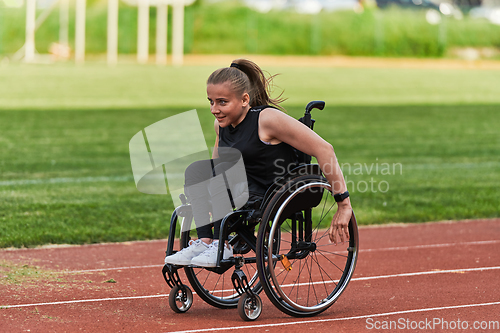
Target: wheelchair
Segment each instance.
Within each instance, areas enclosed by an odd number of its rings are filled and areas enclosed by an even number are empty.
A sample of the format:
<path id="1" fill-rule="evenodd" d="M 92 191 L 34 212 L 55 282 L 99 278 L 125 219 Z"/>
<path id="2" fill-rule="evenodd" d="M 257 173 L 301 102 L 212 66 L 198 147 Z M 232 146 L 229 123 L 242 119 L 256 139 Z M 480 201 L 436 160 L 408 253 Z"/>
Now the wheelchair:
<path id="1" fill-rule="evenodd" d="M 237 308 L 241 319 L 248 321 L 256 320 L 262 312 L 262 301 L 259 295 L 263 290 L 269 299 L 279 310 L 291 316 L 300 317 L 314 316 L 326 310 L 333 305 L 345 290 L 354 272 L 358 254 L 358 232 L 356 219 L 353 212 L 349 224 L 350 239 L 347 244 L 335 245 L 329 242 L 328 228 L 336 209 L 331 187 L 317 164 L 311 164 L 311 156 L 298 152 L 299 164 L 271 186 L 260 202 L 252 202 L 226 215 L 221 221 L 217 265 L 211 268 L 165 264 L 162 270 L 163 277 L 170 287 L 169 304 L 173 311 L 180 313 L 188 311 L 193 302 L 193 292 L 179 277 L 178 270 L 183 269 L 190 285 L 200 298 L 212 306 L 225 309 Z M 174 253 L 174 243 L 177 227 L 192 221 L 192 210 L 185 197 L 181 194 L 182 205 L 176 208 L 171 217 L 166 256 Z M 324 101 L 312 101 L 307 105 L 304 117 L 298 119 L 312 130 L 315 122 L 311 117 L 311 109 L 324 109 Z M 180 249 L 187 247 L 191 237 L 196 238 L 196 230 L 180 233 Z M 233 257 L 223 260 L 224 239 L 233 246 Z"/>

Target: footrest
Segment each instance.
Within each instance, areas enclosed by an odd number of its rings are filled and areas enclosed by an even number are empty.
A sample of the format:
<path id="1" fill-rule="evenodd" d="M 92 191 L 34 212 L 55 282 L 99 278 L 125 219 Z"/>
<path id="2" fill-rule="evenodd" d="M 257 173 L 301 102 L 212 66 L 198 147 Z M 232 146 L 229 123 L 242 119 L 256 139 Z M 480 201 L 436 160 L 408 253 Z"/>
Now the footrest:
<path id="1" fill-rule="evenodd" d="M 183 284 L 182 283 L 179 276 L 177 271 L 179 267 L 169 264 L 165 264 L 162 270 L 162 273 L 165 280 L 168 285 L 172 288 L 176 286 L 180 286 Z"/>
<path id="2" fill-rule="evenodd" d="M 232 275 L 231 280 L 235 289 L 238 293 L 240 296 L 244 294 L 248 294 L 247 295 L 252 297 L 255 295 L 249 286 L 247 278 L 245 274 L 241 269 L 237 268 L 236 268 Z"/>

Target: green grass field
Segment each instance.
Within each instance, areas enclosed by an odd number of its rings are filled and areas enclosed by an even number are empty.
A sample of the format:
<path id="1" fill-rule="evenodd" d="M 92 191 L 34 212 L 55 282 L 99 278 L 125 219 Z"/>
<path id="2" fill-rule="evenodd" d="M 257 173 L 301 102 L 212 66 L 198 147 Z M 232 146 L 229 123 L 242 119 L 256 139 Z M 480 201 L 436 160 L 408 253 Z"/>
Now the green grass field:
<path id="1" fill-rule="evenodd" d="M 128 144 L 133 135 L 150 124 L 180 112 L 197 108 L 208 145 L 213 143 L 212 119 L 206 100 L 204 83 L 208 74 L 219 66 L 186 66 L 182 68 L 126 65 L 110 68 L 96 64 L 87 64 L 81 68 L 70 65 L 32 66 L 11 65 L 0 67 L 0 247 L 37 245 L 51 243 L 87 243 L 162 238 L 167 237 L 168 223 L 173 207 L 168 195 L 145 195 L 136 189 L 131 172 Z M 474 70 L 372 69 L 265 67 L 272 73 L 282 73 L 275 81 L 288 98 L 284 105 L 292 116 L 300 117 L 305 103 L 314 99 L 324 99 L 328 105 L 324 111 L 315 111 L 316 131 L 333 144 L 344 171 L 358 220 L 362 224 L 500 217 L 500 201 L 498 189 L 500 182 L 500 76 L 498 71 Z"/>

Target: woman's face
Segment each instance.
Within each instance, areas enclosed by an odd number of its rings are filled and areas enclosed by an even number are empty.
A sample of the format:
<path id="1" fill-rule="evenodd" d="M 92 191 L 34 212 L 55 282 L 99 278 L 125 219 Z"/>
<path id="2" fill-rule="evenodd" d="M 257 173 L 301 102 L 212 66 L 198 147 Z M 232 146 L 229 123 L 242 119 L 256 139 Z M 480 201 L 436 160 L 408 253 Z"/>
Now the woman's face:
<path id="1" fill-rule="evenodd" d="M 248 93 L 244 93 L 243 95 L 239 96 L 231 89 L 230 82 L 227 82 L 219 84 L 207 84 L 207 97 L 210 103 L 211 112 L 219 122 L 220 127 L 224 128 L 230 125 L 234 127 L 240 123 L 245 117 L 249 108 L 249 97 Z"/>

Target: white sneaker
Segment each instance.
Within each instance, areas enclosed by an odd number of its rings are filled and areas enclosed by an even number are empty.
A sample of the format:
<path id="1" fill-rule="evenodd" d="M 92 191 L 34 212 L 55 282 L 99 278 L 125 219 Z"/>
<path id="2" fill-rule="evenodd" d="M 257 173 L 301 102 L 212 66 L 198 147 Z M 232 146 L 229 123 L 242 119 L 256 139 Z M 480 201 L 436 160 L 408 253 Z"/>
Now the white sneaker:
<path id="1" fill-rule="evenodd" d="M 202 253 L 195 257 L 191 260 L 191 264 L 202 267 L 216 267 L 217 256 L 218 248 L 218 240 L 212 242 L 208 249 L 207 249 Z M 233 256 L 233 249 L 230 244 L 226 246 L 224 246 L 223 259 L 228 259 Z"/>
<path id="2" fill-rule="evenodd" d="M 191 240 L 189 242 L 189 246 L 174 254 L 169 256 L 165 257 L 165 264 L 184 265 L 190 265 L 192 259 L 202 253 L 210 247 L 208 245 L 199 239 L 195 241 Z"/>

